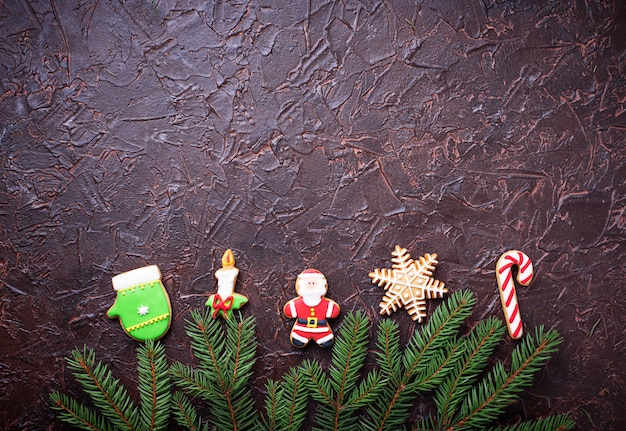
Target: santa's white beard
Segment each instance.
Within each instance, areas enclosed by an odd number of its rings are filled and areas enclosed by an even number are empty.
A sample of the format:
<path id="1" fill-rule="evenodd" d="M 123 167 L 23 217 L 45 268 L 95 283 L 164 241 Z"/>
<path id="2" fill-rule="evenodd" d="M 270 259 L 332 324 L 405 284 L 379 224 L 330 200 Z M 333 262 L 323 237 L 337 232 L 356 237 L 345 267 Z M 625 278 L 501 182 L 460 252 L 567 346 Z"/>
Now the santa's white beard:
<path id="1" fill-rule="evenodd" d="M 322 296 L 326 293 L 327 290 L 318 288 L 314 290 L 300 289 L 299 295 L 302 297 L 304 303 L 308 306 L 313 307 L 318 305 L 321 301 Z"/>

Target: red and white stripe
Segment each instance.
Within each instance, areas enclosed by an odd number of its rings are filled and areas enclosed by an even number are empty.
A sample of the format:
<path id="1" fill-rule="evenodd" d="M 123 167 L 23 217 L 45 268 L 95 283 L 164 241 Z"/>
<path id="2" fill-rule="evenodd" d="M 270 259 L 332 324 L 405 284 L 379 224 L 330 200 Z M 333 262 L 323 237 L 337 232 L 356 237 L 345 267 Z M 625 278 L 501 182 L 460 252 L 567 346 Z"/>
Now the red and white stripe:
<path id="1" fill-rule="evenodd" d="M 515 287 L 513 279 L 512 266 L 517 264 L 518 268 L 517 280 L 519 284 L 526 286 L 530 283 L 533 277 L 533 266 L 529 257 L 521 251 L 513 250 L 504 253 L 499 259 L 496 265 L 496 276 L 501 300 L 509 333 L 513 339 L 520 339 L 523 334 L 521 315 L 519 309 Z"/>

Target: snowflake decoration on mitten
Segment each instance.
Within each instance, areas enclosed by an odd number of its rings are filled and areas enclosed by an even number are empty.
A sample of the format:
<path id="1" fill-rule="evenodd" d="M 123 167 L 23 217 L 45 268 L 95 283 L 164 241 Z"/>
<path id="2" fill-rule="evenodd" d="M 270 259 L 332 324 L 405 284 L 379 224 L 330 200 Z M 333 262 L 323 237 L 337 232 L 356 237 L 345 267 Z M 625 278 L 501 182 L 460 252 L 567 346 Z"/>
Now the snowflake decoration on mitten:
<path id="1" fill-rule="evenodd" d="M 431 277 L 437 263 L 437 254 L 426 254 L 420 257 L 418 262 L 414 261 L 406 249 L 397 245 L 392 253 L 392 269 L 377 269 L 369 274 L 372 282 L 384 287 L 386 291 L 380 306 L 380 314 L 389 314 L 404 306 L 411 318 L 421 323 L 426 316 L 426 299 L 441 298 L 448 292 L 443 283 Z"/>

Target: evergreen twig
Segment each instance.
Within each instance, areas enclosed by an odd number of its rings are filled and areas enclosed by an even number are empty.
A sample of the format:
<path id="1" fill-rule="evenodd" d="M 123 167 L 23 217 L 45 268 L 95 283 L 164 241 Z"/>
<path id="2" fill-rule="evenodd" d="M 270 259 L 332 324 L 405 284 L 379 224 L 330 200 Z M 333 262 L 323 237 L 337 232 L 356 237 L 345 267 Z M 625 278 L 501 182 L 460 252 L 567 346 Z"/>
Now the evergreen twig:
<path id="1" fill-rule="evenodd" d="M 141 429 L 146 430 L 155 431 L 167 429 L 169 420 L 172 394 L 169 370 L 165 355 L 165 350 L 162 344 L 156 343 L 152 340 L 147 340 L 144 345 L 139 348 L 137 353 L 138 363 L 138 373 L 139 379 L 138 386 L 140 402 L 140 407 Z"/>
<path id="2" fill-rule="evenodd" d="M 173 396 L 172 400 L 173 404 L 173 416 L 178 424 L 192 431 L 209 431 L 209 426 L 207 422 L 203 426 L 203 421 L 196 409 L 185 395 L 184 393 L 177 391 Z"/>
<path id="3" fill-rule="evenodd" d="M 381 402 L 371 404 L 367 411 L 370 417 L 363 422 L 365 430 L 393 430 L 402 428 L 407 422 L 410 415 L 410 411 L 417 389 L 432 387 L 443 380 L 459 356 L 456 345 L 456 335 L 462 323 L 471 313 L 475 299 L 469 291 L 455 292 L 441 305 L 436 309 L 423 329 L 414 333 L 403 354 L 399 353 L 399 336 L 397 332 L 397 325 L 379 325 L 378 348 L 382 351 L 378 356 L 379 365 L 390 382 L 384 386 Z"/>
<path id="4" fill-rule="evenodd" d="M 114 378 L 108 366 L 100 362 L 96 362 L 95 352 L 84 347 L 83 353 L 75 349 L 68 361 L 68 366 L 73 373 L 75 378 L 80 382 L 85 392 L 89 394 L 94 404 L 102 413 L 117 429 L 133 431 L 138 430 L 139 424 L 137 410 L 124 387 L 120 385 L 119 380 Z"/>
<path id="5" fill-rule="evenodd" d="M 221 430 L 253 430 L 258 424 L 253 399 L 248 384 L 254 362 L 257 344 L 254 332 L 254 318 L 250 317 L 238 321 L 235 317 L 224 322 L 226 337 L 221 326 L 221 320 L 212 318 L 208 309 L 192 312 L 192 319 L 189 323 L 187 333 L 190 337 L 193 353 L 199 360 L 198 368 L 177 363 L 172 365 L 171 372 L 176 384 L 187 392 L 208 402 L 214 425 Z"/>
<path id="6" fill-rule="evenodd" d="M 500 362 L 495 365 L 491 371 L 466 397 L 454 422 L 456 427 L 466 427 L 483 428 L 498 417 L 508 405 L 517 400 L 517 396 L 523 389 L 531 384 L 535 373 L 541 369 L 556 350 L 562 339 L 556 331 L 552 330 L 545 331 L 542 325 L 536 329 L 534 337 L 529 336 L 524 337 L 514 350 L 512 354 L 511 372 L 507 373 L 504 369 L 504 365 Z"/>
<path id="7" fill-rule="evenodd" d="M 368 335 L 370 324 L 369 318 L 361 311 L 348 314 L 340 331 L 334 345 L 330 369 L 328 374 L 324 372 L 316 361 L 304 361 L 303 368 L 306 376 L 308 377 L 312 395 L 321 405 L 317 411 L 315 419 L 317 424 L 324 430 L 353 430 L 358 422 L 358 415 L 353 414 L 355 410 L 367 404 L 377 396 L 382 387 L 382 375 L 376 370 L 370 371 L 361 383 L 357 384 L 361 371 L 364 366 L 367 353 Z"/>
<path id="8" fill-rule="evenodd" d="M 568 415 L 555 415 L 549 417 L 533 421 L 522 422 L 512 426 L 490 428 L 486 431 L 565 431 L 573 428 L 575 424 L 571 417 Z"/>
<path id="9" fill-rule="evenodd" d="M 281 381 L 269 379 L 266 385 L 265 410 L 268 419 L 262 417 L 264 430 L 269 431 L 295 431 L 300 430 L 306 417 L 306 409 L 308 397 L 308 392 L 303 369 L 298 367 L 290 370 Z"/>
<path id="10" fill-rule="evenodd" d="M 113 429 L 109 423 L 99 414 L 88 407 L 80 403 L 76 400 L 64 394 L 55 391 L 50 394 L 50 398 L 52 407 L 57 413 L 57 417 L 62 421 L 79 429 L 91 431 L 108 431 Z"/>
<path id="11" fill-rule="evenodd" d="M 394 430 L 411 428 L 415 430 L 456 431 L 488 428 L 533 380 L 534 376 L 546 363 L 561 343 L 558 332 L 538 327 L 534 335 L 526 335 L 512 352 L 509 372 L 501 361 L 487 369 L 493 350 L 503 338 L 506 329 L 499 319 L 489 318 L 476 324 L 467 335 L 460 336 L 459 332 L 466 318 L 471 314 L 475 299 L 471 292 L 456 292 L 434 311 L 427 324 L 412 334 L 406 347 L 402 350 L 398 324 L 387 318 L 378 323 L 375 358 L 379 368 L 363 372 L 368 352 L 370 319 L 361 311 L 347 314 L 335 342 L 328 371 L 324 370 L 317 360 L 305 359 L 300 367 L 291 368 L 280 380 L 267 380 L 264 416 L 256 410 L 249 385 L 257 347 L 254 318 L 212 319 L 209 310 L 193 311 L 187 330 L 198 366 L 175 363 L 168 369 L 163 346 L 151 340 L 140 346 L 137 353 L 139 408 L 106 365 L 96 361 L 94 352 L 87 349 L 73 351 L 66 363 L 91 399 L 92 405 L 85 405 L 59 392 L 50 393 L 51 405 L 61 420 L 82 430 L 101 431 L 125 430 L 154 431 L 167 429 L 170 412 L 180 426 L 194 431 L 227 430 L 299 431 L 307 418 L 307 404 L 310 399 L 315 402 L 314 430 Z M 490 431 L 566 431 L 574 426 L 570 415 L 557 415 L 533 421 L 524 421 L 512 426 L 490 428 Z M 425 418 L 412 419 L 416 396 L 434 391 L 435 413 Z M 187 395 L 206 402 L 210 415 L 204 421 Z M 172 395 L 171 384 L 175 383 L 183 390 Z"/>
<path id="12" fill-rule="evenodd" d="M 438 388 L 434 398 L 438 411 L 438 421 L 444 428 L 450 425 L 450 416 L 455 411 L 467 392 L 471 389 L 478 376 L 483 370 L 496 345 L 500 342 L 505 332 L 505 328 L 501 321 L 492 317 L 478 323 L 473 329 L 462 344 L 462 360 L 457 363 L 454 370 Z"/>
<path id="13" fill-rule="evenodd" d="M 90 398 L 96 410 L 93 410 L 70 397 L 56 392 L 50 394 L 52 408 L 57 412 L 59 419 L 73 426 L 87 430 L 110 430 L 153 431 L 166 429 L 169 421 L 170 385 L 167 375 L 167 364 L 163 347 L 157 342 L 150 340 L 137 348 L 139 389 L 141 409 L 137 407 L 129 395 L 127 389 L 114 377 L 108 366 L 96 360 L 95 352 L 84 347 L 82 351 L 75 349 L 67 360 L 68 367 Z"/>

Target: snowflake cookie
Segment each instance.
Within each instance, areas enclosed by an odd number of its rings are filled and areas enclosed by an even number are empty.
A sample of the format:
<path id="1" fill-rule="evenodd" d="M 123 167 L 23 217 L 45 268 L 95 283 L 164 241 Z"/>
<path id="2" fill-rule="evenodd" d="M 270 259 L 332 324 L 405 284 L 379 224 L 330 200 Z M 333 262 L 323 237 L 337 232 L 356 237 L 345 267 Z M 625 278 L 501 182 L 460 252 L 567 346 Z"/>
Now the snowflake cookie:
<path id="1" fill-rule="evenodd" d="M 405 249 L 397 245 L 392 253 L 392 269 L 378 269 L 368 274 L 373 283 L 383 286 L 386 291 L 380 305 L 380 314 L 390 314 L 403 306 L 412 319 L 421 323 L 426 316 L 426 299 L 442 298 L 444 293 L 448 292 L 443 283 L 433 278 L 432 274 L 437 263 L 437 254 L 426 254 L 420 257 L 417 262 L 412 259 Z"/>

